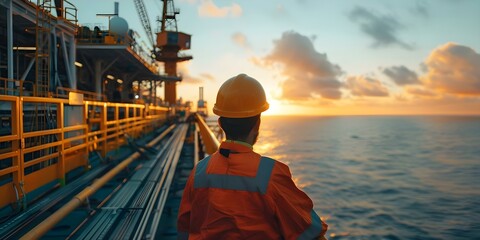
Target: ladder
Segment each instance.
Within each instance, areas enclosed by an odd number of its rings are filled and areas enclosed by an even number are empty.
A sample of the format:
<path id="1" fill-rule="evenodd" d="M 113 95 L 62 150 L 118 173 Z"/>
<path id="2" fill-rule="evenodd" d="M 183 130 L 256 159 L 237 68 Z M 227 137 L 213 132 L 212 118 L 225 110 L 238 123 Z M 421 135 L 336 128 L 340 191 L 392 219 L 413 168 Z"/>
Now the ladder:
<path id="1" fill-rule="evenodd" d="M 36 13 L 36 23 L 35 27 L 36 37 L 35 66 L 35 82 L 33 90 L 33 96 L 38 97 L 48 97 L 50 90 L 51 68 L 51 53 L 52 35 L 51 31 L 52 25 L 52 17 L 51 12 L 56 9 L 52 1 L 53 0 L 37 0 Z M 33 103 L 27 111 L 30 113 L 25 116 L 28 120 L 25 124 L 30 127 L 30 131 L 39 131 L 54 128 L 55 122 L 52 116 L 52 111 L 47 103 L 37 102 L 39 103 Z M 25 144 L 28 146 L 39 145 L 49 143 L 54 141 L 52 134 L 45 136 L 39 136 L 27 139 Z M 34 152 L 25 157 L 33 159 L 43 155 L 47 155 L 51 153 L 51 148 L 40 151 Z M 40 168 L 48 166 L 52 164 L 52 160 L 40 163 Z"/>
<path id="2" fill-rule="evenodd" d="M 51 0 L 37 0 L 36 15 L 36 50 L 35 54 L 36 66 L 36 72 L 35 85 L 33 95 L 37 97 L 47 97 L 49 92 L 50 80 L 50 66 L 51 60 L 50 56 L 51 48 L 51 24 L 52 18 L 50 13 L 54 7 Z"/>

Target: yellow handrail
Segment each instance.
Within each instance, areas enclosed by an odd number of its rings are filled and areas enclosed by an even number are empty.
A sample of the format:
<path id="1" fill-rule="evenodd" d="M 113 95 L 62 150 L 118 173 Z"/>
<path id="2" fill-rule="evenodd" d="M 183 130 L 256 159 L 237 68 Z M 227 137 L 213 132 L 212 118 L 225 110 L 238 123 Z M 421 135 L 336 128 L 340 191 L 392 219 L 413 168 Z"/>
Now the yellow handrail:
<path id="1" fill-rule="evenodd" d="M 219 142 L 204 120 L 199 114 L 195 114 L 195 117 L 197 121 L 200 130 L 200 134 L 205 148 L 205 152 L 210 155 L 217 151 L 218 148 L 220 144 Z"/>
<path id="2" fill-rule="evenodd" d="M 10 164 L 0 171 L 0 179 L 8 179 L 0 188 L 0 196 L 5 196 L 0 199 L 0 208 L 17 201 L 13 186 L 17 187 L 24 186 L 25 191 L 18 196 L 22 198 L 30 192 L 53 180 L 57 180 L 64 186 L 66 174 L 76 168 L 88 166 L 88 153 L 92 151 L 99 151 L 103 158 L 108 152 L 117 148 L 126 143 L 123 137 L 126 134 L 133 138 L 137 138 L 144 134 L 149 132 L 165 123 L 170 109 L 164 107 L 150 106 L 142 104 L 117 103 L 90 101 L 84 101 L 83 105 L 73 106 L 79 109 L 77 122 L 70 125 L 65 124 L 65 109 L 70 105 L 67 99 L 2 95 L 0 91 L 0 103 L 4 104 L 10 111 L 8 117 L 2 116 L 2 124 L 8 124 L 8 131 L 0 137 L 0 161 L 9 159 Z M 32 109 L 31 105 L 48 106 L 52 111 L 51 120 L 55 120 L 56 124 L 48 127 L 50 129 L 41 128 L 30 129 L 30 125 L 24 124 L 26 112 L 30 116 L 36 107 Z M 27 171 L 25 170 L 37 164 L 41 164 L 39 168 L 35 168 Z M 22 207 L 26 207 L 26 202 Z"/>
<path id="3" fill-rule="evenodd" d="M 90 100 L 94 101 L 101 100 L 106 100 L 106 96 L 104 94 L 100 94 L 95 92 L 86 91 L 62 87 L 61 88 L 60 86 L 56 88 L 56 97 L 63 98 L 69 98 L 69 92 L 71 92 L 83 94 L 86 100 Z M 63 90 L 64 94 L 59 93 Z"/>

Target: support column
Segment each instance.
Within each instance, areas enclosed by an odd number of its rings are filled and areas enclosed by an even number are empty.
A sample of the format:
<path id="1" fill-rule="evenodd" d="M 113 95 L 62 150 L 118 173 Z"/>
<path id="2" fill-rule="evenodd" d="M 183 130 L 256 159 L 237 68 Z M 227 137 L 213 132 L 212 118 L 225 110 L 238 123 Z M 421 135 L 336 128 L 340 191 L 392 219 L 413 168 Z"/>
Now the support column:
<path id="1" fill-rule="evenodd" d="M 75 62 L 76 60 L 76 44 L 75 39 L 73 35 L 72 35 L 68 37 L 69 49 L 69 55 L 70 59 L 69 61 L 71 64 L 71 72 L 70 70 L 71 77 L 70 75 L 71 84 L 70 88 L 75 89 L 77 89 L 77 79 Z"/>
<path id="2" fill-rule="evenodd" d="M 124 101 L 125 102 L 131 103 L 133 102 L 135 98 L 134 99 L 133 86 L 133 80 L 130 79 L 127 81 L 124 80 L 124 87 L 122 93 L 122 98 Z"/>
<path id="3" fill-rule="evenodd" d="M 149 81 L 150 85 L 150 103 L 151 105 L 155 105 L 154 102 L 154 80 L 151 80 Z"/>
<path id="4" fill-rule="evenodd" d="M 7 65 L 8 71 L 7 73 L 8 79 L 12 80 L 14 75 L 14 69 L 13 62 L 14 64 L 13 53 L 13 28 L 12 5 L 12 1 L 9 1 L 9 4 L 7 8 Z M 8 85 L 8 89 L 13 89 L 13 82 L 9 82 Z"/>
<path id="5" fill-rule="evenodd" d="M 102 69 L 102 61 L 100 60 L 95 60 L 94 65 L 94 75 L 95 87 L 95 91 L 96 93 L 101 95 L 103 94 L 102 89 L 103 91 L 103 87 L 102 86 L 104 85 L 102 77 L 103 74 Z"/>
<path id="6" fill-rule="evenodd" d="M 63 19 L 65 15 L 64 12 L 65 11 L 64 8 L 64 1 L 62 0 L 55 0 L 55 7 L 58 18 L 62 18 Z"/>
<path id="7" fill-rule="evenodd" d="M 57 176 L 60 182 L 60 186 L 65 186 L 66 182 L 66 173 L 65 162 L 64 141 L 64 110 L 64 103 L 61 103 L 57 104 L 57 120 L 58 128 L 61 129 L 61 133 L 57 134 L 58 138 L 58 140 L 62 143 L 59 147 L 59 155 L 60 153 L 58 160 Z"/>
<path id="8" fill-rule="evenodd" d="M 125 73 L 123 73 L 121 77 L 121 78 L 123 81 L 123 83 L 119 85 L 121 85 L 122 91 L 120 92 L 121 96 L 121 102 L 129 102 L 130 104 L 130 100 L 128 95 L 131 90 L 131 74 Z"/>
<path id="9" fill-rule="evenodd" d="M 95 84 L 95 92 L 98 94 L 102 95 L 103 93 L 103 88 L 102 86 L 104 85 L 102 77 L 104 74 L 119 58 L 115 58 L 114 60 L 110 62 L 107 66 L 103 66 L 103 61 L 101 60 L 94 60 L 94 68 L 93 72 Z"/>
<path id="10" fill-rule="evenodd" d="M 172 106 L 176 105 L 176 98 L 177 100 L 176 91 L 176 81 L 165 81 L 164 88 L 164 101 L 170 105 L 171 106 Z M 177 76 L 177 66 L 176 62 L 171 61 L 173 62 L 165 62 L 165 71 L 168 76 Z"/>
<path id="11" fill-rule="evenodd" d="M 101 111 L 100 116 L 101 120 L 100 125 L 101 137 L 102 141 L 100 141 L 101 145 L 100 151 L 101 153 L 102 158 L 105 158 L 108 151 L 107 130 L 107 107 L 106 103 L 103 103 L 103 106 L 101 106 Z"/>
<path id="12" fill-rule="evenodd" d="M 157 82 L 158 84 L 157 80 L 153 80 L 153 92 L 154 98 L 153 96 L 154 101 L 153 102 L 154 106 L 157 106 L 158 104 L 157 97 L 158 99 L 157 92 Z"/>
<path id="13" fill-rule="evenodd" d="M 53 46 L 52 44 L 53 54 L 53 69 L 54 71 L 53 76 L 53 80 L 50 80 L 53 82 L 53 86 L 57 87 L 58 86 L 62 86 L 62 84 L 59 78 L 58 69 L 58 57 L 57 39 L 57 35 L 55 29 L 56 28 L 52 28 L 52 32 L 53 38 L 52 37 Z"/>
<path id="14" fill-rule="evenodd" d="M 69 58 L 69 51 L 67 51 L 66 40 L 64 33 L 62 31 L 61 36 L 61 46 L 63 51 L 63 55 L 65 67 L 70 88 L 73 88 L 73 85 L 72 72 L 75 67 L 74 62 L 71 61 L 71 58 Z"/>

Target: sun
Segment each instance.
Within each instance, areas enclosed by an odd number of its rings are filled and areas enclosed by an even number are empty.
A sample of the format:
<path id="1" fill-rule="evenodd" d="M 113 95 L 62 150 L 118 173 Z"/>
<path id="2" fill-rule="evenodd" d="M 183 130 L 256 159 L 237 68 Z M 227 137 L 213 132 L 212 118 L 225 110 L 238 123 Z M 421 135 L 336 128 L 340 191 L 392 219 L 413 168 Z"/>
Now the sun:
<path id="1" fill-rule="evenodd" d="M 270 106 L 268 110 L 265 112 L 261 114 L 263 115 L 280 115 L 285 114 L 284 110 L 282 108 L 282 102 L 277 100 L 271 99 L 272 100 L 268 100 L 268 102 Z"/>

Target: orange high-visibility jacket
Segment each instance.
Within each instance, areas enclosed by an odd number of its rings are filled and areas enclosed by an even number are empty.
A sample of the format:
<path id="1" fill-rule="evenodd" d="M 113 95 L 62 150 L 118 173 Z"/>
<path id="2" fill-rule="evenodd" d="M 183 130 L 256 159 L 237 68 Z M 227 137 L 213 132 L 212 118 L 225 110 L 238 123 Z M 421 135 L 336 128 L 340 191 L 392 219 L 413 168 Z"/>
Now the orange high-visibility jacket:
<path id="1" fill-rule="evenodd" d="M 328 227 L 318 216 L 313 209 L 313 204 L 311 200 L 305 193 L 298 189 L 292 180 L 289 168 L 284 164 L 275 160 L 261 156 L 248 147 L 237 143 L 229 142 L 223 142 L 219 148 L 229 151 L 228 158 L 218 152 L 199 162 L 190 175 L 184 191 L 180 206 L 177 224 L 179 239 L 312 239 L 324 235 Z"/>

